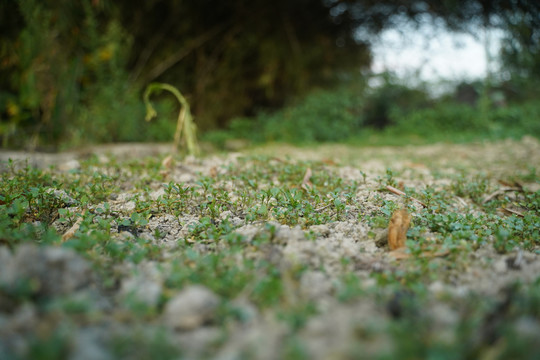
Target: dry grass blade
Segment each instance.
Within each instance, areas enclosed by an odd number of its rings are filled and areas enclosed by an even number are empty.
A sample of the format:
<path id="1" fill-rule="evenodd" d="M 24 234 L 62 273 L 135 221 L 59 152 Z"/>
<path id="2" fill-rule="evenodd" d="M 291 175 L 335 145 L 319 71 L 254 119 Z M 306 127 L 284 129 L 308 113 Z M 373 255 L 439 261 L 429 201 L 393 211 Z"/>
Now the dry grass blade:
<path id="1" fill-rule="evenodd" d="M 395 211 L 390 220 L 388 230 L 388 242 L 390 250 L 395 250 L 400 248 L 405 247 L 406 235 L 408 229 L 410 224 L 411 217 L 406 209 L 401 209 Z"/>
<path id="2" fill-rule="evenodd" d="M 507 208 L 502 207 L 498 209 L 500 210 L 507 213 L 515 215 L 520 217 L 524 217 L 524 215 L 518 211 Z"/>
<path id="3" fill-rule="evenodd" d="M 65 232 L 62 236 L 61 241 L 64 242 L 72 238 L 80 227 L 80 223 L 81 224 L 83 220 L 83 216 L 80 216 L 77 220 L 72 226 L 72 227 Z M 86 212 L 82 214 L 84 215 Z"/>
<path id="4" fill-rule="evenodd" d="M 308 191 L 313 188 L 313 184 L 311 183 L 310 179 L 312 175 L 312 171 L 311 168 L 307 168 L 306 172 L 302 181 L 302 183 L 301 187 L 306 190 Z"/>
<path id="5" fill-rule="evenodd" d="M 425 208 L 428 206 L 419 200 L 413 197 L 410 197 L 404 192 L 389 185 L 388 186 L 387 184 L 386 189 L 393 193 L 397 195 L 402 196 L 408 197 L 419 204 Z"/>
<path id="6" fill-rule="evenodd" d="M 482 204 L 484 204 L 490 201 L 494 198 L 504 193 L 504 192 L 513 191 L 523 191 L 523 189 L 518 187 L 505 187 L 507 188 L 502 188 L 497 190 L 491 194 L 486 197 L 482 202 Z"/>

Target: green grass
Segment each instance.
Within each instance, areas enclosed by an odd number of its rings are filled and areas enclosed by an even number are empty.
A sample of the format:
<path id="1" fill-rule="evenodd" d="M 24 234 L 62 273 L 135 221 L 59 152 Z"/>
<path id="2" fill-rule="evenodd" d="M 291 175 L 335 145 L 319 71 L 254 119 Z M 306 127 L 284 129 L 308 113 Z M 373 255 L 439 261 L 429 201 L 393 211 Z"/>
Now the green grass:
<path id="1" fill-rule="evenodd" d="M 164 284 L 159 303 L 153 308 L 142 308 L 135 302 L 127 306 L 131 323 L 157 322 L 164 304 L 179 290 L 190 284 L 203 284 L 223 298 L 223 309 L 213 324 L 223 329 L 231 322 L 241 322 L 242 314 L 232 306 L 233 299 L 244 296 L 261 311 L 270 311 L 287 327 L 290 338 L 283 350 L 283 357 L 301 358 L 306 351 L 297 335 L 318 312 L 311 300 L 300 297 L 295 289 L 307 265 L 292 265 L 287 268 L 263 256 L 251 256 L 274 246 L 276 223 L 300 227 L 311 239 L 310 226 L 348 220 L 365 222 L 373 229 L 387 226 L 393 211 L 401 206 L 397 198 L 388 199 L 385 185 L 396 186 L 403 173 L 390 169 L 366 183 L 366 179 L 346 180 L 337 175 L 336 168 L 323 162 L 283 160 L 253 155 L 221 167 L 215 177 L 199 174 L 193 183 L 177 183 L 163 178 L 159 158 L 124 162 L 114 160 L 104 166 L 93 159 L 83 162 L 79 170 L 68 172 L 11 167 L 1 174 L 0 243 L 12 250 L 25 243 L 72 248 L 91 262 L 100 279 L 99 285 L 105 292 L 114 293 L 125 274 L 118 270 L 118 264 L 152 261 L 160 263 Z M 445 342 L 431 332 L 429 317 L 420 310 L 432 301 L 425 288 L 431 281 L 451 279 L 454 274 L 467 268 L 470 257 L 478 248 L 489 243 L 501 254 L 521 249 L 538 253 L 540 244 L 540 191 L 497 197 L 488 202 L 482 200 L 499 186 L 490 175 L 461 172 L 450 176 L 447 184 L 406 189 L 407 193 L 427 204 L 427 208 L 414 211 L 413 225 L 408 233 L 408 248 L 413 257 L 395 268 L 389 267 L 369 275 L 376 285 L 367 289 L 352 268 L 353 258 L 342 258 L 342 274 L 335 280 L 336 291 L 331 295 L 341 304 L 360 302 L 367 298 L 378 298 L 382 304 L 392 301 L 395 291 L 409 291 L 412 297 L 400 306 L 405 316 L 388 320 L 387 326 L 370 334 L 367 328 L 358 329 L 359 337 L 389 336 L 395 345 L 388 358 L 402 359 L 423 357 L 444 358 L 476 357 L 492 348 L 488 340 L 472 336 L 490 325 L 486 323 L 501 305 L 497 300 L 481 299 L 442 300 L 448 306 L 461 308 L 451 330 L 453 340 Z M 538 350 L 530 339 L 521 335 L 514 325 L 520 318 L 539 318 L 540 286 L 538 282 L 528 285 L 519 285 L 509 298 L 510 306 L 494 326 L 497 339 L 502 339 L 495 351 L 502 357 L 522 358 Z M 143 336 L 134 332 L 112 340 L 111 349 L 120 357 L 157 352 L 170 359 L 176 352 L 164 337 L 133 342 Z M 93 306 L 68 299 L 43 299 L 36 305 L 45 315 L 60 312 L 75 326 L 81 319 L 95 316 Z M 32 340 L 29 359 L 63 358 L 68 350 L 69 332 L 60 332 Z M 187 232 L 166 248 L 159 245 L 160 231 L 149 227 L 153 220 L 171 214 Z M 31 298 L 32 290 L 0 288 L 0 298 L 19 305 Z M 436 262 L 420 256 L 427 247 L 450 250 L 450 255 Z M 251 241 L 234 231 L 246 224 L 259 224 L 262 229 Z M 63 243 L 60 234 L 79 220 L 83 219 L 74 236 Z M 522 180 L 539 183 L 537 171 L 533 168 L 517 177 Z M 128 194 L 132 207 L 120 208 L 114 200 L 121 193 Z M 302 180 L 308 167 L 313 170 L 311 189 L 302 189 Z M 368 207 L 356 192 L 361 187 L 369 189 L 372 207 Z M 517 207 L 523 216 L 501 214 L 498 208 Z M 458 208 L 455 201 L 458 196 L 469 205 L 465 210 Z M 119 237 L 120 230 L 132 233 L 131 237 Z M 65 191 L 64 200 L 53 189 Z M 243 219 L 241 224 L 231 222 L 233 217 Z M 150 195 L 161 188 L 163 193 L 156 197 Z M 185 223 L 187 215 L 196 221 Z"/>

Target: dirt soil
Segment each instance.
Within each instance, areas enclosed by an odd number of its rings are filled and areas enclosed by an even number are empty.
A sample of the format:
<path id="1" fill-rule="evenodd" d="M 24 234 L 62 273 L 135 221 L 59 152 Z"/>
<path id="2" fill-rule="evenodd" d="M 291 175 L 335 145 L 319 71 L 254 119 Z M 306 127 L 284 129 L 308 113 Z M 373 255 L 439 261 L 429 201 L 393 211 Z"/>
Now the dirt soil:
<path id="1" fill-rule="evenodd" d="M 480 176 L 491 180 L 485 198 L 501 187 L 500 183 L 540 169 L 540 141 L 527 137 L 519 141 L 488 143 L 393 147 L 354 147 L 343 145 L 322 145 L 309 149 L 283 145 L 270 145 L 233 154 L 213 155 L 201 159 L 187 158 L 176 162 L 168 175 L 168 181 L 193 185 L 201 176 L 215 176 L 215 172 L 224 173 L 244 156 L 269 156 L 277 161 L 320 161 L 345 182 L 357 182 L 356 209 L 347 209 L 346 215 L 338 220 L 306 227 L 285 225 L 276 220 L 247 222 L 242 214 L 228 213 L 220 215 L 228 218 L 246 243 L 268 230 L 268 224 L 273 225 L 272 244 L 266 247 L 247 246 L 241 257 L 269 261 L 281 270 L 289 309 L 309 302 L 314 310 L 301 325 L 283 321 L 278 309 L 260 309 L 249 301 L 250 288 L 229 302 L 242 312 L 243 321 L 229 321 L 218 326 L 213 320 L 222 297 L 204 286 L 192 285 L 175 294 L 167 294 L 168 304 L 159 303 L 164 287 L 164 277 L 174 256 L 157 261 L 143 261 L 138 264 L 121 263 L 116 270 L 123 278 L 114 291 L 100 291 L 99 277 L 87 262 L 76 255 L 51 249 L 44 251 L 30 245 L 21 246 L 13 252 L 2 246 L 0 252 L 0 282 L 9 283 L 21 273 L 48 273 L 40 278 L 52 296 L 75 294 L 82 288 L 99 311 L 113 316 L 78 319 L 76 308 L 71 315 L 56 315 L 48 310 L 47 315 L 32 299 L 16 306 L 0 302 L 0 354 L 29 354 L 27 349 L 44 343 L 35 340 L 55 327 L 66 326 L 71 333 L 69 350 L 64 359 L 114 359 L 109 340 L 137 328 L 141 338 L 148 338 L 149 329 L 164 327 L 168 341 L 181 349 L 183 358 L 237 359 L 241 358 L 276 359 L 286 356 L 319 359 L 373 358 L 395 353 L 402 346 L 396 338 L 395 324 L 405 312 L 412 311 L 411 319 L 420 323 L 428 322 L 430 341 L 445 344 L 460 342 L 456 329 L 471 310 L 471 298 L 501 307 L 511 295 L 514 284 L 519 283 L 526 287 L 538 281 L 540 274 L 540 243 L 529 249 L 515 248 L 505 254 L 495 250 L 492 239 L 487 239 L 472 248 L 464 242 L 462 247 L 469 249 L 452 256 L 398 260 L 388 251 L 386 227 L 376 227 L 368 221 L 370 214 L 376 214 L 381 202 L 392 201 L 406 206 L 405 197 L 379 190 L 389 168 L 396 174 L 397 187 L 404 189 L 442 188 L 459 174 L 466 174 L 468 180 Z M 104 165 L 113 158 L 117 161 L 151 156 L 162 158 L 170 151 L 170 145 L 130 145 L 96 147 L 64 154 L 32 154 L 16 152 L 0 152 L 0 159 L 5 167 L 7 158 L 15 159 L 19 165 L 25 157 L 31 165 L 43 168 L 55 165 L 55 171 L 68 172 L 78 168 L 81 161 L 95 154 Z M 165 215 L 150 219 L 146 229 L 135 236 L 148 238 L 173 252 L 177 241 L 188 236 L 190 224 L 197 224 L 199 217 L 186 214 L 180 219 Z M 120 310 L 127 294 L 134 294 L 160 312 L 137 324 L 126 321 Z M 486 358 L 498 358 L 497 337 L 490 332 L 497 320 L 479 319 L 484 333 L 471 334 L 471 346 L 480 349 L 493 345 L 495 350 L 477 350 Z M 539 318 L 526 317 L 512 320 L 520 337 L 540 337 Z M 108 201 L 113 211 L 126 212 L 133 207 L 133 192 L 127 189 Z M 452 201 L 453 208 L 464 213 L 480 213 L 481 209 L 469 199 L 456 196 Z M 433 273 L 423 278 L 410 293 L 407 289 L 407 271 Z M 339 298 L 349 290 L 344 279 L 352 274 L 357 280 L 358 293 L 345 300 Z M 540 185 L 537 178 L 519 182 L 527 194 L 539 191 Z M 154 199 L 163 194 L 162 183 L 148 184 Z M 417 291 L 422 294 L 422 308 L 410 309 L 407 304 L 414 301 Z M 287 271 L 303 267 L 300 278 L 288 278 Z M 112 236 L 134 239 L 132 233 L 113 230 Z M 204 244 L 192 244 L 196 252 L 215 251 Z M 69 230 L 69 226 L 57 223 L 55 227 L 62 234 Z M 126 346 L 137 337 L 130 332 Z M 154 238 L 157 228 L 162 235 L 159 239 Z M 412 203 L 419 212 L 423 205 Z M 411 336 L 412 341 L 423 342 L 416 336 Z M 143 358 L 132 354 L 123 358 Z"/>

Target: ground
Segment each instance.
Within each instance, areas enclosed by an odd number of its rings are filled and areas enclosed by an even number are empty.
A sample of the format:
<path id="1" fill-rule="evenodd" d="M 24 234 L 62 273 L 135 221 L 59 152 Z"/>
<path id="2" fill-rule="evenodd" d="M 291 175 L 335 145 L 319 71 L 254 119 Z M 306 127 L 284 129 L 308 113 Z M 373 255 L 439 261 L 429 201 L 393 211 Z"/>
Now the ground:
<path id="1" fill-rule="evenodd" d="M 302 148 L 278 144 L 255 148 L 232 154 L 209 155 L 198 159 L 179 155 L 169 157 L 170 145 L 130 145 L 98 147 L 62 154 L 1 153 L 2 173 L 0 255 L 0 359 L 90 359 L 179 358 L 258 359 L 441 358 L 539 358 L 540 325 L 540 142 L 527 136 L 519 141 L 396 147 L 369 147 L 329 145 Z M 404 208 L 411 216 L 404 248 L 392 252 L 388 245 L 388 227 L 393 213 Z"/>

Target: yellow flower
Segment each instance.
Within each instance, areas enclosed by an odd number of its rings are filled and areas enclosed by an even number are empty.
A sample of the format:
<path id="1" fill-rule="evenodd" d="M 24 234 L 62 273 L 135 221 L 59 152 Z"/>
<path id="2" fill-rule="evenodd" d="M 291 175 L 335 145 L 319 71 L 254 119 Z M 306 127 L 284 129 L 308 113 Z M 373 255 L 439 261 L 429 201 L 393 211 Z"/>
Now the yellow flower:
<path id="1" fill-rule="evenodd" d="M 114 50 L 113 46 L 109 45 L 105 46 L 106 47 L 101 48 L 98 54 L 99 59 L 102 61 L 107 61 L 111 59 L 113 55 L 114 51 Z"/>
<path id="2" fill-rule="evenodd" d="M 10 117 L 14 117 L 18 115 L 20 112 L 20 110 L 17 104 L 10 100 L 9 100 L 7 104 L 7 112 Z"/>

